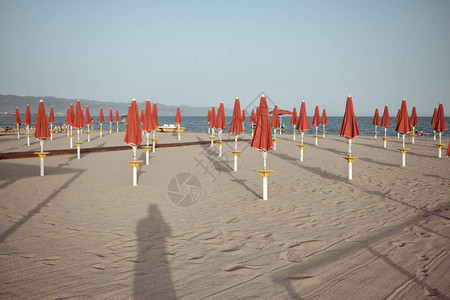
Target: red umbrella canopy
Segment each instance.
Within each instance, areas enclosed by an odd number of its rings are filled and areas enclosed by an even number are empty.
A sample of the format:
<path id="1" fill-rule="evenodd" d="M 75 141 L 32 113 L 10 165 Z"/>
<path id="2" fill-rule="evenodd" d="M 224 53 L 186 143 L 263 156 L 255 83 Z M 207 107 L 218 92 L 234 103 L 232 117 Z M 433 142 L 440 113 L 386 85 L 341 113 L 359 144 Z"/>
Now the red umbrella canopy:
<path id="1" fill-rule="evenodd" d="M 86 106 L 85 112 L 86 110 L 85 119 L 85 124 L 89 125 L 91 123 L 91 119 L 90 112 L 88 106 Z"/>
<path id="2" fill-rule="evenodd" d="M 177 124 L 181 124 L 182 122 L 181 114 L 180 109 L 180 108 L 181 107 L 177 106 L 177 110 L 174 123 Z"/>
<path id="3" fill-rule="evenodd" d="M 439 132 L 442 132 L 446 130 L 446 125 L 444 113 L 443 104 L 441 103 L 440 102 L 437 113 L 436 121 L 435 125 L 433 129 Z"/>
<path id="4" fill-rule="evenodd" d="M 318 127 L 320 124 L 320 114 L 318 105 L 316 105 L 315 110 L 315 111 L 312 123 L 313 126 Z"/>
<path id="5" fill-rule="evenodd" d="M 52 105 L 49 113 L 48 122 L 48 123 L 53 124 L 54 124 L 54 110 Z"/>
<path id="6" fill-rule="evenodd" d="M 239 98 L 236 98 L 235 101 L 232 118 L 230 125 L 230 133 L 237 135 L 241 134 L 243 131 L 242 120 L 240 107 L 240 103 Z"/>
<path id="7" fill-rule="evenodd" d="M 381 127 L 386 128 L 390 127 L 391 126 L 389 114 L 388 107 L 386 104 L 385 106 L 381 122 Z"/>
<path id="8" fill-rule="evenodd" d="M 273 146 L 272 134 L 271 131 L 269 113 L 267 103 L 265 96 L 261 96 L 259 112 L 257 115 L 256 125 L 257 124 L 251 144 L 251 147 L 259 149 L 265 152 L 269 151 Z"/>
<path id="9" fill-rule="evenodd" d="M 25 116 L 23 123 L 28 126 L 29 125 L 31 124 L 31 115 L 29 105 L 27 104 Z"/>
<path id="10" fill-rule="evenodd" d="M 326 124 L 328 123 L 327 120 L 326 110 L 324 108 L 323 111 L 321 119 L 321 124 L 327 125 Z"/>
<path id="11" fill-rule="evenodd" d="M 70 120 L 70 107 L 68 107 L 65 120 L 65 123 L 69 124 Z"/>
<path id="12" fill-rule="evenodd" d="M 306 112 L 305 101 L 303 101 L 301 105 L 298 122 L 297 123 L 296 129 L 301 132 L 305 132 L 311 129 L 310 128 L 310 127 Z"/>
<path id="13" fill-rule="evenodd" d="M 215 123 L 215 128 L 219 129 L 220 130 L 224 130 L 222 129 L 226 128 L 225 117 L 223 111 L 224 107 L 222 102 L 221 102 L 218 109 L 216 118 Z"/>
<path id="14" fill-rule="evenodd" d="M 278 110 L 278 115 L 291 114 L 292 114 L 292 112 L 287 110 L 279 109 Z M 273 114 L 274 110 L 273 110 L 269 112 L 269 114 Z"/>
<path id="15" fill-rule="evenodd" d="M 110 108 L 108 120 L 108 122 L 113 122 L 114 118 L 113 120 L 113 113 L 112 108 Z"/>
<path id="16" fill-rule="evenodd" d="M 128 124 L 128 117 L 130 114 L 131 105 L 129 105 L 127 115 L 125 121 L 126 124 Z M 139 120 L 139 115 L 138 118 Z"/>
<path id="17" fill-rule="evenodd" d="M 345 137 L 349 139 L 352 139 L 360 134 L 356 119 L 354 112 L 352 98 L 351 96 L 348 96 L 347 101 L 346 108 L 342 124 L 341 126 L 339 135 Z"/>
<path id="18" fill-rule="evenodd" d="M 131 146 L 137 146 L 142 142 L 142 138 L 141 129 L 139 123 L 139 114 L 137 104 L 135 99 L 133 99 L 129 108 L 127 116 L 127 120 L 128 124 L 126 134 L 124 140 L 124 142 Z"/>
<path id="19" fill-rule="evenodd" d="M 139 121 L 142 125 L 144 121 L 144 109 L 141 109 L 141 113 Z"/>
<path id="20" fill-rule="evenodd" d="M 243 108 L 241 116 L 242 120 L 242 122 L 246 122 L 245 108 L 244 110 Z"/>
<path id="21" fill-rule="evenodd" d="M 151 105 L 149 100 L 148 99 L 146 103 L 145 110 L 144 119 L 142 129 L 147 132 L 149 132 L 153 131 L 155 127 L 154 128 L 152 117 L 151 109 Z"/>
<path id="22" fill-rule="evenodd" d="M 209 109 L 207 114 L 206 121 L 210 123 L 210 120 L 211 110 Z"/>
<path id="23" fill-rule="evenodd" d="M 215 128 L 216 128 L 216 123 L 215 108 L 213 105 L 211 109 L 210 122 L 210 127 Z"/>
<path id="24" fill-rule="evenodd" d="M 398 109 L 397 115 L 396 118 L 395 122 L 397 125 L 400 119 L 400 115 L 401 109 Z"/>
<path id="25" fill-rule="evenodd" d="M 103 108 L 101 107 L 100 109 L 98 121 L 100 124 L 104 123 L 105 120 L 104 119 Z"/>
<path id="26" fill-rule="evenodd" d="M 293 109 L 292 115 L 290 120 L 290 124 L 295 125 L 297 124 L 297 112 L 295 106 Z"/>
<path id="27" fill-rule="evenodd" d="M 15 114 L 14 123 L 19 124 L 21 121 L 18 107 L 16 107 Z"/>
<path id="28" fill-rule="evenodd" d="M 121 121 L 120 120 L 118 109 L 116 109 L 115 116 L 115 121 L 117 122 Z"/>
<path id="29" fill-rule="evenodd" d="M 48 127 L 47 118 L 45 113 L 45 109 L 43 100 L 40 100 L 36 119 L 36 128 L 34 136 L 36 138 L 40 140 L 44 140 L 50 137 L 50 132 Z"/>
<path id="30" fill-rule="evenodd" d="M 72 126 L 76 129 L 82 129 L 84 126 L 83 111 L 82 113 L 81 104 L 79 100 L 78 100 L 76 105 L 76 109 L 75 118 Z"/>
<path id="31" fill-rule="evenodd" d="M 75 113 L 73 103 L 71 103 L 70 108 L 70 112 L 69 117 L 70 115 L 69 122 L 68 124 L 72 126 L 73 126 L 75 118 Z"/>
<path id="32" fill-rule="evenodd" d="M 399 118 L 399 122 L 398 122 L 396 127 L 396 131 L 403 135 L 408 133 L 412 131 L 411 124 L 410 126 L 409 118 L 407 110 L 406 100 L 403 99 L 402 101 Z"/>
<path id="33" fill-rule="evenodd" d="M 153 105 L 152 115 L 153 119 L 153 124 L 155 127 L 159 126 L 158 114 L 157 109 L 157 105 L 155 102 Z"/>
<path id="34" fill-rule="evenodd" d="M 417 116 L 416 108 L 414 105 L 413 107 L 410 120 L 410 124 L 412 127 L 416 127 L 418 125 L 418 121 Z"/>
<path id="35" fill-rule="evenodd" d="M 446 157 L 450 157 L 450 142 L 449 142 L 446 154 Z"/>
<path id="36" fill-rule="evenodd" d="M 378 108 L 376 108 L 373 119 L 372 124 L 375 125 L 379 125 L 379 113 Z"/>
<path id="37" fill-rule="evenodd" d="M 252 109 L 251 115 L 249 119 L 249 122 L 253 124 L 257 123 L 256 122 L 255 118 L 256 119 L 255 111 L 256 110 Z"/>
<path id="38" fill-rule="evenodd" d="M 433 114 L 431 123 L 433 126 L 433 128 L 436 122 L 437 114 L 437 108 L 434 108 L 434 112 Z"/>
<path id="39" fill-rule="evenodd" d="M 280 128 L 280 121 L 279 119 L 278 108 L 276 104 L 273 111 L 272 118 L 271 127 L 275 129 Z"/>
<path id="40" fill-rule="evenodd" d="M 260 117 L 260 108 L 261 107 L 257 106 L 255 116 L 255 124 L 256 126 L 258 122 Z"/>

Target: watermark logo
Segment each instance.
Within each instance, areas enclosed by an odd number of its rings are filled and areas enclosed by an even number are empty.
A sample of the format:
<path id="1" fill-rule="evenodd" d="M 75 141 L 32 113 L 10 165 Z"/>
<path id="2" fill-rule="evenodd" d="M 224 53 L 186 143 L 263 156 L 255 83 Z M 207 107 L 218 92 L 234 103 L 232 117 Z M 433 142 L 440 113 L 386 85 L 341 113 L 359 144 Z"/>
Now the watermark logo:
<path id="1" fill-rule="evenodd" d="M 197 202 L 201 198 L 202 189 L 200 181 L 196 176 L 190 173 L 179 173 L 170 180 L 168 184 L 168 196 L 172 203 L 178 206 L 183 207 L 187 207 L 191 206 Z"/>

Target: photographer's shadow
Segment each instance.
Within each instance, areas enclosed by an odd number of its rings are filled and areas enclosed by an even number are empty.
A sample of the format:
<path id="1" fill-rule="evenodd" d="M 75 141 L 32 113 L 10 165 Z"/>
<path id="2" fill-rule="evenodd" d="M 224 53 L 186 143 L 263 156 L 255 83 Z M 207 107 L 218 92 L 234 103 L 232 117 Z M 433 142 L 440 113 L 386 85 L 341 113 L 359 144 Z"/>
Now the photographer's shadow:
<path id="1" fill-rule="evenodd" d="M 149 205 L 149 213 L 147 218 L 140 220 L 137 226 L 136 232 L 138 239 L 138 249 L 137 260 L 135 269 L 134 288 L 133 295 L 135 299 L 176 299 L 176 294 L 174 290 L 167 258 L 167 252 L 165 242 L 165 238 L 171 234 L 171 228 L 165 222 L 156 204 Z"/>

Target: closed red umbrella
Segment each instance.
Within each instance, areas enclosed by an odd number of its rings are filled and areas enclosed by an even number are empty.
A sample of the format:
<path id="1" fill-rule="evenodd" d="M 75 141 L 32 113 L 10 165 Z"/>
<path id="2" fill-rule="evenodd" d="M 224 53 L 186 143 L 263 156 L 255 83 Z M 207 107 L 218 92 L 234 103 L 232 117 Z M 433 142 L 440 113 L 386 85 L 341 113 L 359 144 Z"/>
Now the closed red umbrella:
<path id="1" fill-rule="evenodd" d="M 318 128 L 320 124 L 320 113 L 318 105 L 316 105 L 315 110 L 314 116 L 313 118 L 312 125 L 315 126 L 316 132 L 314 138 L 315 136 L 315 145 L 319 144 L 318 143 Z"/>
<path id="2" fill-rule="evenodd" d="M 153 123 L 154 126 L 157 127 L 160 125 L 159 122 L 158 117 L 157 104 L 154 102 L 152 111 Z"/>
<path id="3" fill-rule="evenodd" d="M 29 105 L 27 104 L 25 116 L 23 123 L 27 126 L 27 129 L 31 123 L 31 115 Z"/>
<path id="4" fill-rule="evenodd" d="M 216 127 L 216 115 L 215 108 L 213 105 L 211 109 L 210 121 L 210 125 L 212 129 L 212 134 L 214 134 L 214 130 Z"/>
<path id="5" fill-rule="evenodd" d="M 224 107 L 223 102 L 221 102 L 218 109 L 216 118 L 215 123 L 216 127 L 219 131 L 219 136 L 221 136 L 221 133 L 226 126 L 224 111 Z"/>
<path id="6" fill-rule="evenodd" d="M 384 128 L 384 139 L 383 137 L 384 144 L 384 148 L 386 148 L 387 136 L 387 128 L 391 126 L 388 107 L 386 104 L 384 110 L 383 115 L 381 121 L 380 126 Z"/>
<path id="7" fill-rule="evenodd" d="M 146 101 L 145 110 L 143 124 L 142 128 L 146 133 L 147 139 L 146 144 L 148 148 L 149 145 L 149 133 L 155 129 L 153 122 L 151 110 L 151 104 L 149 100 Z"/>
<path id="8" fill-rule="evenodd" d="M 375 127 L 374 138 L 377 139 L 378 132 L 377 131 L 377 127 L 379 124 L 379 113 L 378 108 L 376 108 L 372 122 L 372 123 Z"/>
<path id="9" fill-rule="evenodd" d="M 139 121 L 141 124 L 142 125 L 144 121 L 144 109 L 141 109 L 141 112 Z"/>
<path id="10" fill-rule="evenodd" d="M 40 141 L 41 151 L 42 152 L 43 152 L 44 142 L 46 139 L 50 137 L 50 132 L 48 127 L 47 118 L 45 112 L 44 101 L 40 99 L 36 120 L 36 128 L 35 132 L 34 137 Z"/>
<path id="11" fill-rule="evenodd" d="M 257 106 L 255 116 L 255 124 L 256 126 L 260 118 L 260 110 L 259 106 Z"/>
<path id="12" fill-rule="evenodd" d="M 179 105 L 178 107 L 177 105 L 177 109 L 174 123 L 176 124 L 180 124 L 182 123 L 182 119 L 180 109 Z"/>
<path id="13" fill-rule="evenodd" d="M 115 117 L 114 121 L 117 122 L 119 122 L 120 121 L 119 112 L 117 108 L 115 112 Z"/>
<path id="14" fill-rule="evenodd" d="M 450 157 L 450 142 L 449 142 L 446 154 L 446 157 Z"/>
<path id="15" fill-rule="evenodd" d="M 348 96 L 346 106 L 346 108 L 343 120 L 341 126 L 339 135 L 342 136 L 346 137 L 348 139 L 352 139 L 355 137 L 360 135 L 359 129 L 357 124 L 356 119 L 354 112 L 352 99 L 351 96 Z"/>
<path id="16" fill-rule="evenodd" d="M 245 123 L 246 122 L 246 118 L 245 109 L 243 109 L 241 114 L 242 122 Z"/>
<path id="17" fill-rule="evenodd" d="M 326 111 L 327 110 L 323 109 L 321 120 L 321 124 L 323 125 L 323 129 L 322 134 L 323 132 L 323 138 L 325 138 L 325 132 L 326 134 L 325 127 L 328 122 L 327 119 Z"/>
<path id="18" fill-rule="evenodd" d="M 89 108 L 87 105 L 85 111 L 86 111 L 84 121 L 85 119 L 85 123 L 87 126 L 87 132 L 88 138 L 88 142 L 90 142 L 90 125 L 92 122 L 90 114 Z"/>
<path id="19" fill-rule="evenodd" d="M 256 122 L 257 125 L 255 131 L 251 144 L 251 147 L 258 149 L 263 152 L 264 160 L 264 169 L 266 169 L 266 159 L 268 151 L 273 148 L 273 143 L 271 131 L 269 113 L 266 99 L 264 95 L 262 95 L 260 101 L 259 111 Z"/>
<path id="20" fill-rule="evenodd" d="M 66 114 L 65 123 L 69 125 L 70 119 L 70 107 L 68 107 L 67 110 Z"/>
<path id="21" fill-rule="evenodd" d="M 295 126 L 297 123 L 297 112 L 295 107 L 294 106 L 290 121 L 290 125 L 291 123 L 294 127 L 294 132 L 295 130 Z"/>
<path id="22" fill-rule="evenodd" d="M 110 109 L 108 119 L 108 121 L 110 125 L 109 132 L 110 130 L 110 135 L 112 134 L 113 120 L 114 122 L 113 112 L 111 107 Z"/>
<path id="23" fill-rule="evenodd" d="M 102 131 L 103 133 L 102 124 L 105 122 L 104 118 L 103 109 L 101 106 L 99 114 L 98 122 L 100 125 L 100 139 L 102 136 Z"/>
<path id="24" fill-rule="evenodd" d="M 141 129 L 139 125 L 139 114 L 137 104 L 135 99 L 133 99 L 129 108 L 127 116 L 127 120 L 128 124 L 125 137 L 123 141 L 133 148 L 133 157 L 136 161 L 136 150 L 138 145 L 142 142 L 142 138 Z"/>
<path id="25" fill-rule="evenodd" d="M 235 135 L 235 151 L 237 151 L 237 141 L 238 135 L 242 134 L 243 132 L 242 119 L 240 107 L 240 103 L 239 98 L 236 98 L 235 100 L 232 118 L 229 130 L 231 134 Z"/>
<path id="26" fill-rule="evenodd" d="M 77 140 L 79 143 L 80 133 L 80 128 L 81 130 L 84 126 L 84 120 L 82 111 L 81 106 L 80 100 L 78 100 L 76 105 L 74 122 L 73 123 L 73 128 L 77 129 Z"/>
<path id="27" fill-rule="evenodd" d="M 256 110 L 252 109 L 251 115 L 249 119 L 249 122 L 253 124 L 257 123 L 256 122 L 256 118 L 255 111 Z"/>
<path id="28" fill-rule="evenodd" d="M 382 118 L 380 125 L 382 127 L 386 129 L 391 126 L 388 107 L 386 104 L 385 106 Z M 386 137 L 386 134 L 385 135 Z"/>
<path id="29" fill-rule="evenodd" d="M 275 105 L 272 115 L 271 127 L 274 129 L 274 135 L 276 138 L 276 131 L 279 127 L 280 129 L 280 123 L 278 111 L 278 107 L 279 106 Z"/>
<path id="30" fill-rule="evenodd" d="M 416 128 L 418 124 L 417 111 L 416 113 L 416 108 L 414 105 L 412 111 L 411 115 L 410 122 L 413 132 L 415 128 L 415 126 Z"/>
<path id="31" fill-rule="evenodd" d="M 70 109 L 69 119 L 69 123 L 71 127 L 71 131 L 72 130 L 74 121 L 75 119 L 75 112 L 74 107 L 72 102 L 69 109 Z M 72 132 L 71 133 L 72 135 Z"/>
<path id="32" fill-rule="evenodd" d="M 405 149 L 405 145 L 404 144 L 405 140 L 405 136 L 406 134 L 411 132 L 412 130 L 409 120 L 409 118 L 407 110 L 406 100 L 403 99 L 401 105 L 400 112 L 397 125 L 396 127 L 396 131 L 400 134 L 402 134 L 403 142 L 403 148 L 401 149 Z"/>
<path id="33" fill-rule="evenodd" d="M 294 107 L 291 115 L 290 124 L 294 125 L 293 126 L 293 140 L 297 139 L 296 138 L 296 130 L 295 132 L 297 121 L 297 111 L 295 107 Z"/>
<path id="34" fill-rule="evenodd" d="M 15 114 L 14 123 L 16 123 L 17 127 L 18 140 L 19 138 L 20 140 L 20 125 L 21 121 L 18 107 L 16 107 Z"/>
<path id="35" fill-rule="evenodd" d="M 303 146 L 303 136 L 306 131 L 310 130 L 310 127 L 306 112 L 305 101 L 302 101 L 301 107 L 300 109 L 299 118 L 297 124 L 296 129 L 301 132 L 301 143 Z"/>
<path id="36" fill-rule="evenodd" d="M 432 117 L 431 124 L 433 128 L 433 136 L 434 140 L 436 140 L 436 136 L 437 134 L 435 132 L 434 127 L 436 122 L 437 114 L 437 108 L 434 108 L 433 116 Z"/>
<path id="37" fill-rule="evenodd" d="M 439 105 L 437 112 L 436 121 L 433 129 L 438 132 L 439 132 L 439 144 L 442 144 L 441 138 L 442 134 L 445 130 L 447 130 L 443 106 L 442 101 Z"/>
<path id="38" fill-rule="evenodd" d="M 54 123 L 54 111 L 53 106 L 51 106 L 49 114 L 48 121 L 49 124 L 53 125 Z M 51 129 L 52 131 L 52 126 L 51 127 L 50 131 Z"/>

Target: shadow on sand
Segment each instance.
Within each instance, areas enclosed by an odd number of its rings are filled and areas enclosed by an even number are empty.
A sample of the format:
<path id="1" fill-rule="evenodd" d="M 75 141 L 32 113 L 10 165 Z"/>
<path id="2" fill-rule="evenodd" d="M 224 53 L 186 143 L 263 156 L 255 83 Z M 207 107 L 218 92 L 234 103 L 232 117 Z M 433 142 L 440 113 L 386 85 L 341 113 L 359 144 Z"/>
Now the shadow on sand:
<path id="1" fill-rule="evenodd" d="M 136 233 L 138 240 L 138 250 L 135 271 L 133 297 L 135 299 L 176 299 L 176 294 L 173 285 L 167 257 L 167 251 L 165 243 L 165 238 L 171 234 L 171 228 L 165 222 L 157 205 L 153 204 L 149 206 L 148 216 L 140 221 L 137 226 Z"/>

